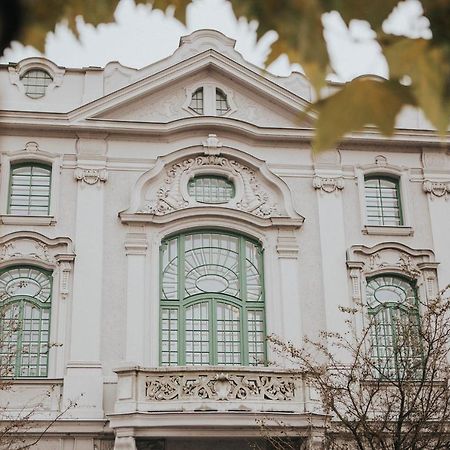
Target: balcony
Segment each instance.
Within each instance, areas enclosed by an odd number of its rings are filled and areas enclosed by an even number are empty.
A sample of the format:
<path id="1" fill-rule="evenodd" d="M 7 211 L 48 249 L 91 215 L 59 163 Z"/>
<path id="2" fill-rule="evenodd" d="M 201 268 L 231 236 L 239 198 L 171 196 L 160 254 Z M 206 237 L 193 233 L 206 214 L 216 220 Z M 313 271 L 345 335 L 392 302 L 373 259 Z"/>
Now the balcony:
<path id="1" fill-rule="evenodd" d="M 261 422 L 280 428 L 293 427 L 296 431 L 310 430 L 312 425 L 319 429 L 323 427 L 325 417 L 320 408 L 319 402 L 306 384 L 302 375 L 285 369 L 258 367 L 247 368 L 239 367 L 215 367 L 174 367 L 152 368 L 130 367 L 116 370 L 118 377 L 117 397 L 113 414 L 109 415 L 111 427 L 115 429 L 117 438 L 160 436 L 166 437 L 191 435 L 208 437 L 215 436 L 235 436 L 258 436 L 261 432 Z"/>

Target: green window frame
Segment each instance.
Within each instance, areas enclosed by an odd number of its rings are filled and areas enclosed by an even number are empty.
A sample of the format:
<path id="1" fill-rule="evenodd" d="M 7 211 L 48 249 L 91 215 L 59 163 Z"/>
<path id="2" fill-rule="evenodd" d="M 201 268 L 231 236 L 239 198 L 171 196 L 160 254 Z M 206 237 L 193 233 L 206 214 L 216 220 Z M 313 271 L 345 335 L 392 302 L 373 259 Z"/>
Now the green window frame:
<path id="1" fill-rule="evenodd" d="M 203 87 L 196 89 L 195 91 L 192 95 L 191 100 L 189 107 L 194 111 L 202 115 L 204 114 L 204 92 Z"/>
<path id="2" fill-rule="evenodd" d="M 8 202 L 8 214 L 23 216 L 49 216 L 50 210 L 52 171 L 51 166 L 43 164 L 24 162 L 26 163 L 15 164 L 11 165 Z"/>
<path id="3" fill-rule="evenodd" d="M 420 314 L 416 287 L 412 281 L 395 274 L 385 274 L 368 279 L 366 291 L 368 312 L 370 323 L 370 346 L 373 364 L 376 373 L 374 375 L 380 377 L 392 378 L 408 376 L 412 376 L 422 364 L 421 349 L 419 334 Z"/>
<path id="4" fill-rule="evenodd" d="M 211 204 L 224 204 L 229 202 L 235 195 L 235 189 L 234 184 L 225 177 L 210 175 L 199 175 L 190 179 L 188 183 L 188 192 L 190 196 L 200 203 Z"/>
<path id="5" fill-rule="evenodd" d="M 365 198 L 366 216 L 368 225 L 383 226 L 403 226 L 403 219 L 399 179 L 385 176 L 375 175 L 365 177 L 365 184 L 364 188 Z"/>
<path id="6" fill-rule="evenodd" d="M 161 274 L 160 328 L 160 365 L 260 365 L 266 362 L 264 289 L 262 248 L 257 242 L 241 235 L 218 231 L 204 230 L 179 234 L 162 241 L 160 256 Z"/>
<path id="7" fill-rule="evenodd" d="M 28 377 L 37 378 L 48 377 L 48 358 L 50 327 L 51 309 L 52 277 L 51 272 L 32 266 L 14 266 L 1 270 L 0 275 L 0 363 L 1 371 L 0 376 L 17 378 Z"/>

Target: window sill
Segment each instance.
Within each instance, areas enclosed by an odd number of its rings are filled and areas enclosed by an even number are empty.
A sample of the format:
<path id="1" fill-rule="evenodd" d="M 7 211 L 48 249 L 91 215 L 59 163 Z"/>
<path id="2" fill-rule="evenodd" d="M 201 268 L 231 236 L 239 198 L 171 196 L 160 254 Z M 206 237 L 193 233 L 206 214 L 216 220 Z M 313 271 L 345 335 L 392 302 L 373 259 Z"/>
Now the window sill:
<path id="1" fill-rule="evenodd" d="M 365 225 L 362 230 L 362 233 L 366 235 L 383 235 L 404 236 L 413 236 L 414 232 L 411 226 L 383 226 Z"/>
<path id="2" fill-rule="evenodd" d="M 56 221 L 54 216 L 28 216 L 6 215 L 0 215 L 0 223 L 7 225 L 29 225 L 42 226 L 55 225 Z"/>

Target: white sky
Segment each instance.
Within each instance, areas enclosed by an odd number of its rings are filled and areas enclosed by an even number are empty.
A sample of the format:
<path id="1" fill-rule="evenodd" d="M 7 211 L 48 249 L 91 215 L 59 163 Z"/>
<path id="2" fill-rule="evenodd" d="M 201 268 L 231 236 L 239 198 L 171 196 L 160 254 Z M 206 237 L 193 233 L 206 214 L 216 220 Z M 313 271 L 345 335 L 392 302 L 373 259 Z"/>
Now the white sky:
<path id="1" fill-rule="evenodd" d="M 216 29 L 237 40 L 236 48 L 245 59 L 261 67 L 269 53 L 270 45 L 278 38 L 275 32 L 267 33 L 258 41 L 256 35 L 257 23 L 242 18 L 236 19 L 228 0 L 194 0 L 187 8 L 187 26 L 174 19 L 170 13 L 152 9 L 149 5 L 135 5 L 134 0 L 121 0 L 115 13 L 116 23 L 102 24 L 97 27 L 85 23 L 81 17 L 77 22 L 81 40 L 76 39 L 72 32 L 63 24 L 57 25 L 55 31 L 48 34 L 46 42 L 45 56 L 59 65 L 70 67 L 103 66 L 111 61 L 118 61 L 124 65 L 137 68 L 145 66 L 170 55 L 178 46 L 180 37 L 198 29 L 207 28 Z M 337 12 L 324 15 L 325 35 L 337 78 L 342 80 L 351 79 L 359 75 L 368 73 L 387 76 L 387 66 L 368 24 L 361 21 L 352 21 L 348 29 Z M 384 31 L 416 37 L 431 37 L 427 19 L 422 16 L 422 7 L 418 0 L 402 1 L 384 24 Z M 13 42 L 11 48 L 6 50 L 0 62 L 16 62 L 26 57 L 40 54 L 33 48 L 24 46 L 17 42 Z M 292 69 L 299 70 L 299 65 L 292 66 L 284 54 L 269 67 L 270 71 L 278 75 L 288 75 Z"/>

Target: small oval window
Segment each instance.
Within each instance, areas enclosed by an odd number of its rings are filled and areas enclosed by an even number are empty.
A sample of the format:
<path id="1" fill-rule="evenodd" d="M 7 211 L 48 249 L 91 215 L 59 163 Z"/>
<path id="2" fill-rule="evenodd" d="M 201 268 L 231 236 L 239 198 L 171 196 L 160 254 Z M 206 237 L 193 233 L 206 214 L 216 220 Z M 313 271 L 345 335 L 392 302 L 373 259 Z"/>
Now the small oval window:
<path id="1" fill-rule="evenodd" d="M 234 184 L 224 177 L 207 175 L 205 176 L 197 176 L 191 179 L 188 184 L 188 192 L 191 197 L 193 197 L 198 203 L 219 204 L 227 203 L 235 196 Z"/>

